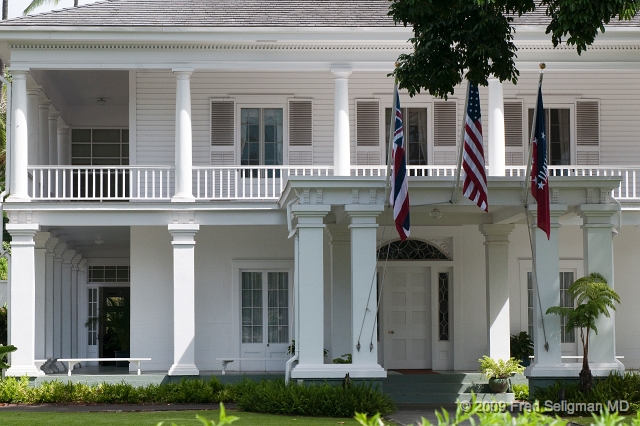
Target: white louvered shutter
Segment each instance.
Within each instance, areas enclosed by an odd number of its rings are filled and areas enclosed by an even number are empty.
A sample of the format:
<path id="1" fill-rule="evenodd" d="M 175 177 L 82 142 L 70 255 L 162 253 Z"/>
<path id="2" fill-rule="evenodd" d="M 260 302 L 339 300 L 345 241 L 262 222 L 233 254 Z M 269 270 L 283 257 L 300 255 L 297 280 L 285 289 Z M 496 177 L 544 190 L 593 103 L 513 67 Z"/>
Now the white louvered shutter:
<path id="1" fill-rule="evenodd" d="M 288 153 L 289 160 L 288 164 L 293 165 L 313 165 L 313 104 L 311 100 L 299 99 L 290 99 L 288 111 L 289 140 Z"/>
<path id="2" fill-rule="evenodd" d="M 211 108 L 210 123 L 211 129 L 211 157 L 210 161 L 212 166 L 232 166 L 236 164 L 235 159 L 235 102 L 231 99 L 213 99 L 210 106 Z M 196 182 L 198 192 L 202 197 L 231 198 L 234 191 L 234 180 L 232 174 L 235 172 L 231 169 L 225 169 L 205 174 L 201 173 L 199 184 Z"/>
<path id="3" fill-rule="evenodd" d="M 523 140 L 524 133 L 523 112 L 523 105 L 521 101 L 504 101 L 504 108 L 505 143 L 505 166 L 519 166 L 524 164 L 525 150 Z"/>
<path id="4" fill-rule="evenodd" d="M 356 100 L 356 165 L 381 165 L 380 133 L 380 104 L 378 99 L 369 99 L 365 100 Z"/>
<path id="5" fill-rule="evenodd" d="M 576 100 L 576 165 L 599 165 L 600 161 L 600 155 L 599 100 Z"/>
<path id="6" fill-rule="evenodd" d="M 433 161 L 434 165 L 455 165 L 457 161 L 456 139 L 459 129 L 457 125 L 457 109 L 455 100 L 447 101 L 434 101 L 434 149 Z"/>

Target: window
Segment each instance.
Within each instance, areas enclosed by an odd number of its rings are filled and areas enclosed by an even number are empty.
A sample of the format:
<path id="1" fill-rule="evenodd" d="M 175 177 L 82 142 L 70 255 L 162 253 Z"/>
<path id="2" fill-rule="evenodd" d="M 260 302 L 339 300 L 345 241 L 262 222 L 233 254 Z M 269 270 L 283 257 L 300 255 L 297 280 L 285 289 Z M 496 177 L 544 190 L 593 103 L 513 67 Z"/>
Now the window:
<path id="1" fill-rule="evenodd" d="M 241 165 L 283 165 L 283 108 L 241 108 Z"/>
<path id="2" fill-rule="evenodd" d="M 130 282 L 130 266 L 89 266 L 89 283 L 102 283 L 106 282 L 113 283 L 126 283 Z"/>
<path id="3" fill-rule="evenodd" d="M 571 151 L 571 112 L 569 108 L 544 108 L 548 153 L 549 165 L 568 165 L 572 164 Z M 529 111 L 529 136 L 530 134 L 534 111 L 532 107 Z"/>
<path id="4" fill-rule="evenodd" d="M 98 288 L 88 288 L 88 319 L 98 317 Z M 88 345 L 92 346 L 97 345 L 98 331 L 98 324 L 95 322 L 89 321 L 91 322 L 87 322 L 88 336 Z"/>
<path id="5" fill-rule="evenodd" d="M 407 161 L 407 165 L 428 165 L 427 125 L 428 119 L 427 108 L 402 108 L 403 120 L 403 129 L 406 147 Z M 385 145 L 388 153 L 390 136 L 391 114 L 391 108 L 386 108 L 385 113 Z"/>
<path id="6" fill-rule="evenodd" d="M 289 342 L 289 281 L 287 272 L 256 272 L 242 271 L 241 276 L 241 287 L 242 343 L 266 343 L 270 344 L 279 343 L 283 344 Z"/>
<path id="7" fill-rule="evenodd" d="M 574 300 L 569 297 L 568 288 L 575 280 L 575 275 L 573 271 L 568 272 L 559 272 L 560 288 L 560 306 L 565 307 L 574 307 Z M 531 272 L 527 272 L 527 306 L 528 328 L 528 332 L 531 339 L 533 342 L 534 334 L 533 320 L 534 302 L 533 281 Z M 567 329 L 566 324 L 566 319 L 561 316 L 561 343 L 575 343 L 575 328 Z"/>
<path id="8" fill-rule="evenodd" d="M 129 165 L 129 133 L 128 129 L 72 129 L 72 165 L 91 165 L 106 166 Z"/>

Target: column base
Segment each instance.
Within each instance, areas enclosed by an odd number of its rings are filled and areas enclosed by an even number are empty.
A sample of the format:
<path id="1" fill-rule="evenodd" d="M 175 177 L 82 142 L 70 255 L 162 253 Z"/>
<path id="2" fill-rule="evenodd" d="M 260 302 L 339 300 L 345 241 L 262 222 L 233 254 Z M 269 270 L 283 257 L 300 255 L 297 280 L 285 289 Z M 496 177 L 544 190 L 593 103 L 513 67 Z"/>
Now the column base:
<path id="1" fill-rule="evenodd" d="M 31 198 L 27 195 L 21 195 L 17 194 L 15 195 L 11 195 L 4 201 L 7 202 L 30 202 Z"/>
<path id="2" fill-rule="evenodd" d="M 176 194 L 171 198 L 171 202 L 195 202 L 195 197 L 191 194 L 185 193 L 183 194 Z"/>
<path id="3" fill-rule="evenodd" d="M 348 364 L 299 364 L 292 369 L 291 377 L 295 379 L 343 379 L 348 372 L 351 378 L 387 378 L 387 371 L 378 364 L 364 364 L 360 365 Z"/>
<path id="4" fill-rule="evenodd" d="M 37 369 L 35 365 L 13 365 L 8 369 L 6 370 L 5 374 L 6 376 L 23 377 L 21 376 L 38 377 L 45 376 L 44 372 L 38 369 Z"/>
<path id="5" fill-rule="evenodd" d="M 539 364 L 533 364 L 526 369 L 524 373 L 526 377 L 551 378 L 579 377 L 579 374 L 582 369 L 582 362 L 578 363 Z M 625 371 L 624 366 L 618 361 L 611 363 L 589 363 L 592 374 L 595 377 L 606 377 L 613 371 L 617 371 L 621 373 Z"/>
<path id="6" fill-rule="evenodd" d="M 197 376 L 200 374 L 198 369 L 195 364 L 173 364 L 169 370 L 167 375 L 174 376 L 178 376 L 193 375 Z"/>

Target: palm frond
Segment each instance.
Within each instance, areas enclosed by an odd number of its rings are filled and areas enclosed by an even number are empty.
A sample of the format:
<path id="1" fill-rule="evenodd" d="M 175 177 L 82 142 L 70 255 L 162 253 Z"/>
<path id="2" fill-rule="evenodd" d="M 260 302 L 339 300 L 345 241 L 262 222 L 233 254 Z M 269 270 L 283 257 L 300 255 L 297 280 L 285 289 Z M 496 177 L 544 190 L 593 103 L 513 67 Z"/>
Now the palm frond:
<path id="1" fill-rule="evenodd" d="M 39 7 L 45 4 L 51 4 L 55 7 L 59 2 L 59 0 L 32 0 L 32 1 L 23 12 L 23 15 L 27 15 L 32 12 Z"/>

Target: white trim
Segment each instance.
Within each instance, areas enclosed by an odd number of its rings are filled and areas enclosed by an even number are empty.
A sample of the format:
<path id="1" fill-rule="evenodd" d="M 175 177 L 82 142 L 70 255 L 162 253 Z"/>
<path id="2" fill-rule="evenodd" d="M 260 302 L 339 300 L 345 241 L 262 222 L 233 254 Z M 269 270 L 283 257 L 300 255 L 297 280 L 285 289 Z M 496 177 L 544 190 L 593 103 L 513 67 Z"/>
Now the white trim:
<path id="1" fill-rule="evenodd" d="M 129 165 L 137 165 L 137 91 L 137 71 L 135 70 L 129 70 L 129 121 L 128 125 L 129 133 Z"/>

